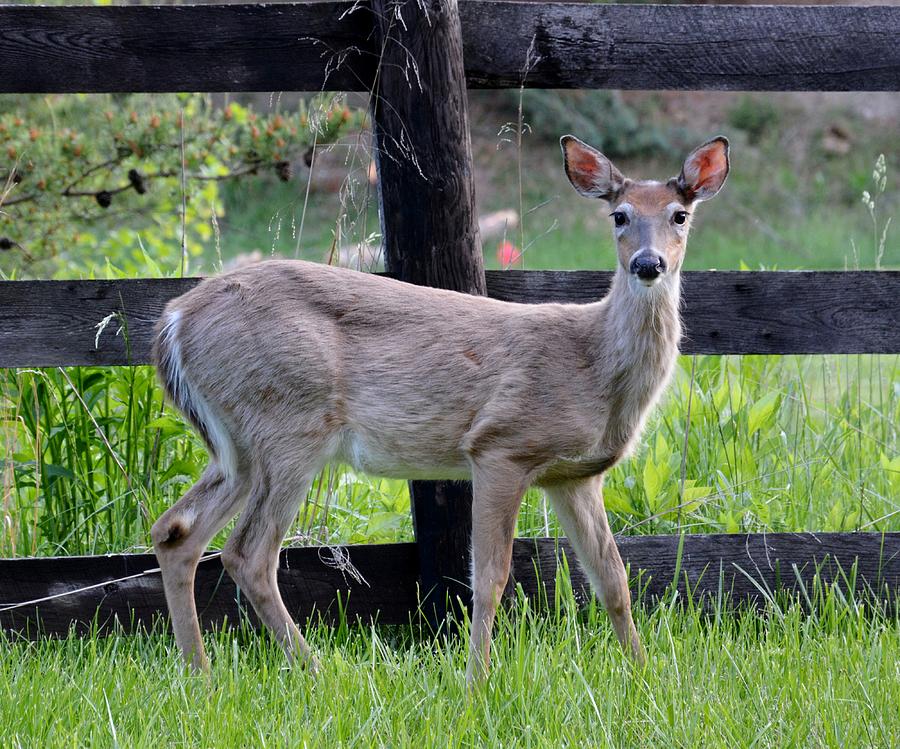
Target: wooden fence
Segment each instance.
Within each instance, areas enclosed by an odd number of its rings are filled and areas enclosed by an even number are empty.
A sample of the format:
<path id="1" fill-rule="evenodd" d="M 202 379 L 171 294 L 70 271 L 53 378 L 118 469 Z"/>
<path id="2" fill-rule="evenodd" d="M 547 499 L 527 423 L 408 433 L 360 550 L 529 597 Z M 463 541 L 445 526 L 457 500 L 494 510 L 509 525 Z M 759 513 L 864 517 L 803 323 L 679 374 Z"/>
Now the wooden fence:
<path id="1" fill-rule="evenodd" d="M 464 89 L 513 87 L 758 90 L 898 90 L 900 84 L 900 7 L 584 5 L 461 0 L 374 0 L 271 5 L 94 7 L 0 7 L 0 92 L 371 90 L 387 270 L 403 280 L 523 302 L 593 302 L 606 292 L 609 272 L 484 272 L 477 239 Z M 710 272 L 684 274 L 686 332 L 681 349 L 687 353 L 900 353 L 900 272 Z M 470 495 L 466 484 L 413 482 L 412 491 L 416 544 L 284 550 L 279 576 L 286 603 L 300 618 L 314 610 L 334 615 L 339 591 L 347 593 L 345 613 L 404 623 L 426 600 L 425 613 L 435 624 L 443 617 L 448 594 L 465 596 Z M 618 539 L 639 595 L 658 597 L 673 582 L 686 592 L 758 600 L 777 588 L 807 588 L 814 574 L 874 593 L 893 604 L 900 587 L 900 533 L 634 537 Z M 148 363 L 151 327 L 166 301 L 196 284 L 199 279 L 133 279 L 116 281 L 0 282 L 0 366 L 131 365 Z M 152 555 L 0 560 L 0 627 L 33 634 L 62 634 L 72 626 L 148 623 L 166 607 Z M 213 555 L 198 571 L 198 607 L 207 626 L 240 615 L 240 598 Z M 528 591 L 553 584 L 560 544 L 551 539 L 519 539 L 515 546 L 513 578 Z M 381 158 L 401 133 L 433 171 L 426 179 L 402 159 Z M 109 329 L 95 345 L 96 324 L 113 312 L 128 320 L 128 349 Z M 413 92 L 403 70 L 414 60 L 421 76 Z M 572 570 L 577 590 L 586 586 L 580 571 Z M 362 578 L 348 574 L 347 559 Z"/>

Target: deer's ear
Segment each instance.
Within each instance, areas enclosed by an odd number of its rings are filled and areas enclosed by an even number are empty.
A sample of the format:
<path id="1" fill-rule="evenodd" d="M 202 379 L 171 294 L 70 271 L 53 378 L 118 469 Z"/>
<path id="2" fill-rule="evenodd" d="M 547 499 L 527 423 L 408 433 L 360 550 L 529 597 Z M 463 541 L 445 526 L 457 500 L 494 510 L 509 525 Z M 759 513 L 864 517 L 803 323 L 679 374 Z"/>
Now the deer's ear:
<path id="1" fill-rule="evenodd" d="M 611 199 L 620 191 L 626 180 L 616 167 L 603 154 L 571 135 L 564 135 L 560 141 L 565 163 L 565 170 L 569 180 L 575 189 L 585 197 Z"/>
<path id="2" fill-rule="evenodd" d="M 683 192 L 687 200 L 698 202 L 710 199 L 716 195 L 724 184 L 729 171 L 729 143 L 725 137 L 720 136 L 693 150 L 685 160 L 680 175 L 677 180 L 679 189 Z"/>

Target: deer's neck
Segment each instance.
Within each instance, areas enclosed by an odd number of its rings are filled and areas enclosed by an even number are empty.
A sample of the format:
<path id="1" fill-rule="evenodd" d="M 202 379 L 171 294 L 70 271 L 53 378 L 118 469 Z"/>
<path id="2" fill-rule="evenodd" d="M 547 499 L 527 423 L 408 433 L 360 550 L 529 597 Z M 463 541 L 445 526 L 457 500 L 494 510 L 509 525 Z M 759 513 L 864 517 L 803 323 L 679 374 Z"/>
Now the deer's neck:
<path id="1" fill-rule="evenodd" d="M 680 304 L 680 273 L 676 272 L 665 276 L 656 286 L 646 288 L 632 275 L 619 268 L 616 273 L 609 293 L 605 301 L 604 348 L 608 353 L 614 353 L 622 366 L 637 365 L 654 369 L 658 366 L 669 365 L 676 355 L 681 332 L 679 308 Z"/>
<path id="2" fill-rule="evenodd" d="M 641 287 L 632 276 L 620 269 L 616 274 L 609 294 L 598 306 L 599 317 L 595 335 L 597 349 L 594 361 L 594 372 L 597 391 L 603 395 L 598 401 L 603 435 L 602 441 L 610 452 L 620 455 L 627 454 L 640 432 L 646 415 L 668 381 L 677 358 L 681 327 L 679 314 L 680 296 L 680 278 L 677 272 L 669 275 L 652 288 Z"/>

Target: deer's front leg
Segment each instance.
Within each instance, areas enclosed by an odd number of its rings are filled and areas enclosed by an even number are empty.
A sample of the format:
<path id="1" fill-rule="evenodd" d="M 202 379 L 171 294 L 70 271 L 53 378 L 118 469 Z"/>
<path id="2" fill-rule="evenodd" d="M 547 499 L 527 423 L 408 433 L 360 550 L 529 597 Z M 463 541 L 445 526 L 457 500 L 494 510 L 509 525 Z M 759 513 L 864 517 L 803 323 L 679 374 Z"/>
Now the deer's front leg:
<path id="1" fill-rule="evenodd" d="M 545 487 L 547 494 L 565 532 L 574 548 L 579 561 L 587 575 L 595 592 L 605 606 L 622 647 L 641 665 L 646 660 L 631 614 L 631 599 L 626 572 L 608 523 L 602 497 L 602 476 Z"/>
<path id="2" fill-rule="evenodd" d="M 520 469 L 501 461 L 483 461 L 473 469 L 472 585 L 473 599 L 470 645 L 466 679 L 470 687 L 487 675 L 490 659 L 491 633 L 498 603 L 509 577 L 513 541 L 518 513 L 527 482 Z"/>

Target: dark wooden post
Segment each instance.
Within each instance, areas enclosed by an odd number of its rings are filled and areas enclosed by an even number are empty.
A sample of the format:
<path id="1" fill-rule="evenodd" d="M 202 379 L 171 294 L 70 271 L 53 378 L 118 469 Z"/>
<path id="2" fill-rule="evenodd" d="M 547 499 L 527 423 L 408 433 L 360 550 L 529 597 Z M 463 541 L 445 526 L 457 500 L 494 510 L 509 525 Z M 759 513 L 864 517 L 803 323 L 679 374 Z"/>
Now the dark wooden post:
<path id="1" fill-rule="evenodd" d="M 476 211 L 459 14 L 456 0 L 372 0 L 383 51 L 373 103 L 376 164 L 378 169 L 380 213 L 387 270 L 402 280 L 412 283 L 484 295 L 486 287 Z M 410 484 L 413 519 L 419 557 L 423 610 L 436 630 L 446 620 L 448 600 L 452 606 L 458 598 L 468 603 L 471 598 L 468 582 L 469 544 L 471 529 L 471 485 L 463 482 L 415 482 Z"/>

